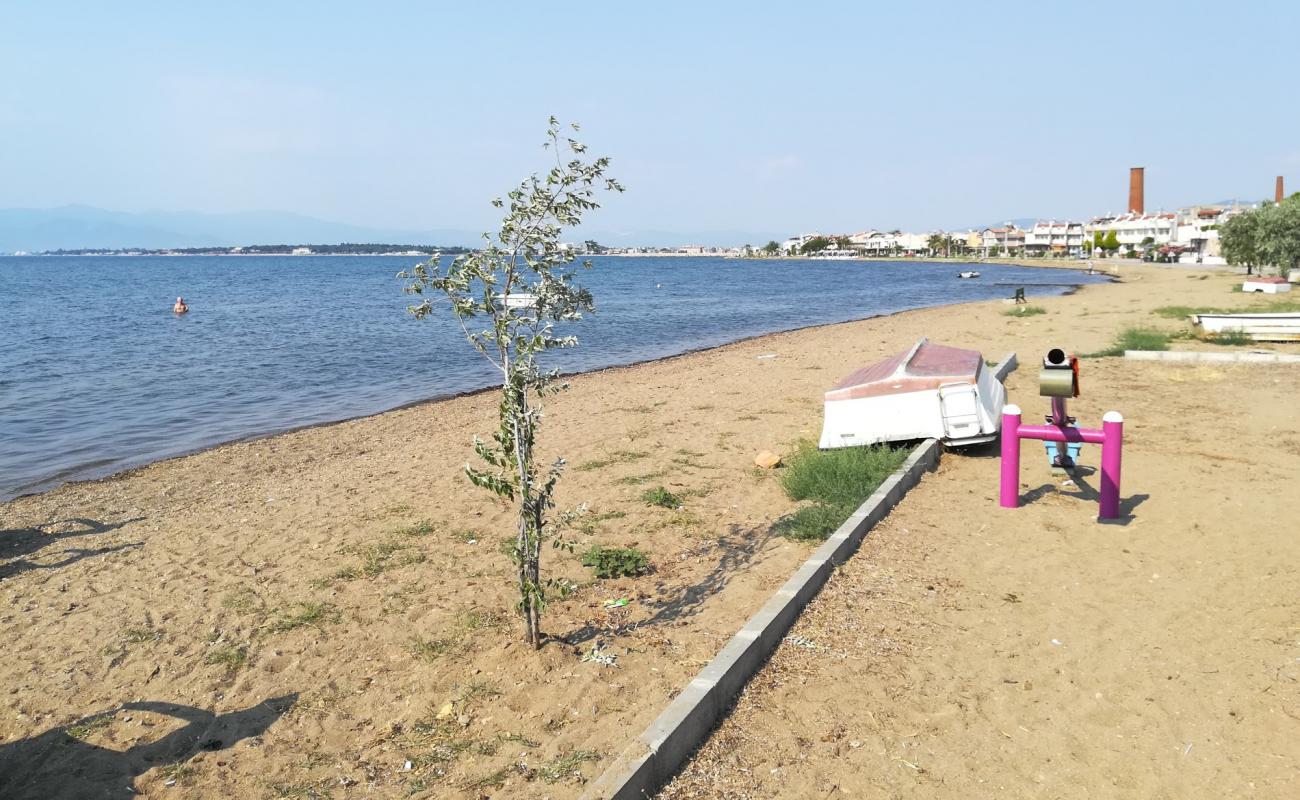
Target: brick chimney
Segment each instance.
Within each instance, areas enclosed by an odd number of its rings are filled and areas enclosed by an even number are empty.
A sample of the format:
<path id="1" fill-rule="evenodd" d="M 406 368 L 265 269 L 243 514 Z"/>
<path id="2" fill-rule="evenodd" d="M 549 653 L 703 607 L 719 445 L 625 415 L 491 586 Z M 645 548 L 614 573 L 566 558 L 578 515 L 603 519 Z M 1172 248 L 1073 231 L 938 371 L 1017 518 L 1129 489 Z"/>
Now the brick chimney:
<path id="1" fill-rule="evenodd" d="M 1275 202 L 1279 204 L 1284 200 L 1284 185 L 1283 176 L 1276 176 L 1275 195 Z"/>
<path id="2" fill-rule="evenodd" d="M 1132 213 L 1144 214 L 1144 167 L 1133 167 L 1130 171 L 1130 181 L 1128 211 Z"/>

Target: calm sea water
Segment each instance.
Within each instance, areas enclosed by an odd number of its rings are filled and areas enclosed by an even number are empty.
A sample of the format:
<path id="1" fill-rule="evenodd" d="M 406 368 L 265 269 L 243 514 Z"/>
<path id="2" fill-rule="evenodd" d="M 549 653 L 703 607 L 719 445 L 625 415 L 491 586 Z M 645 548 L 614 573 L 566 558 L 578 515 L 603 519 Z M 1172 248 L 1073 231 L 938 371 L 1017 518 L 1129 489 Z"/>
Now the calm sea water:
<path id="1" fill-rule="evenodd" d="M 468 346 L 447 313 L 421 323 L 410 318 L 395 273 L 420 259 L 409 257 L 298 257 L 0 258 L 0 500 L 257 434 L 373 413 L 418 400 L 484 387 L 494 381 L 488 367 Z M 580 325 L 581 347 L 558 355 L 556 365 L 573 372 L 669 355 L 763 333 L 860 318 L 929 305 L 1008 296 L 1013 289 L 994 282 L 1102 281 L 1074 273 L 981 264 L 982 280 L 958 280 L 954 264 L 823 261 L 743 261 L 712 258 L 599 258 L 582 280 L 596 294 L 598 314 Z M 192 312 L 179 318 L 169 310 L 177 294 L 186 296 Z M 1064 287 L 1027 287 L 1030 294 L 1061 293 Z"/>

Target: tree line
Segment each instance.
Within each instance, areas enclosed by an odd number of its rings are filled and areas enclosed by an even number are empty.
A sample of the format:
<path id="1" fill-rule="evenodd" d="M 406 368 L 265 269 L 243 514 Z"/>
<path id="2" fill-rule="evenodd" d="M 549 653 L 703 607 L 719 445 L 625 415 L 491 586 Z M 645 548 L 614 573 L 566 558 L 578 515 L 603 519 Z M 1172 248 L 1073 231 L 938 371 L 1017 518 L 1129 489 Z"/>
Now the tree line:
<path id="1" fill-rule="evenodd" d="M 1247 274 L 1268 267 L 1276 268 L 1285 278 L 1300 264 L 1300 193 L 1296 193 L 1279 203 L 1265 202 L 1259 207 L 1231 217 L 1219 226 L 1220 239 L 1223 256 L 1230 264 L 1247 266 Z"/>

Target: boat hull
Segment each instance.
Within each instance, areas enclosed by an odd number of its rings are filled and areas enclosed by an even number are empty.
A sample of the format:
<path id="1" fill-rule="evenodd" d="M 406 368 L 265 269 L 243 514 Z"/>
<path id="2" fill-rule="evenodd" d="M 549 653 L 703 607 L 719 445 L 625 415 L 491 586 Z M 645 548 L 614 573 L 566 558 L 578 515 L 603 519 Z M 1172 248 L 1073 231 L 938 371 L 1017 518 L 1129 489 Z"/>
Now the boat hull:
<path id="1" fill-rule="evenodd" d="M 1192 316 L 1192 323 L 1207 334 L 1238 333 L 1246 334 L 1256 341 L 1277 342 L 1300 341 L 1300 313 L 1281 313 L 1273 314 L 1260 313 L 1256 314 L 1200 314 Z"/>

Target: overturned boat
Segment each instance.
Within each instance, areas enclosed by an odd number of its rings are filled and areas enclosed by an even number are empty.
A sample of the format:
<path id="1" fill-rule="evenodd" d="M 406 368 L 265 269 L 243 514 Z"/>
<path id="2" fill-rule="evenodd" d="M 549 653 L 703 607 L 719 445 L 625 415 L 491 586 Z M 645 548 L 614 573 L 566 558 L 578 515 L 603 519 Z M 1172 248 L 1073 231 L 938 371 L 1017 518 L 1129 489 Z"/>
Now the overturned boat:
<path id="1" fill-rule="evenodd" d="M 994 440 L 1000 431 L 1000 413 L 1006 399 L 1006 389 L 978 351 L 935 344 L 923 338 L 908 350 L 852 373 L 825 394 L 825 415 L 819 448 L 828 449 L 935 437 L 950 445 L 968 445 Z"/>
<path id="2" fill-rule="evenodd" d="M 1261 342 L 1285 342 L 1300 341 L 1300 312 L 1279 312 L 1277 313 L 1254 313 L 1226 314 L 1204 313 L 1191 315 L 1192 323 L 1204 333 L 1211 334 L 1243 334 Z"/>

